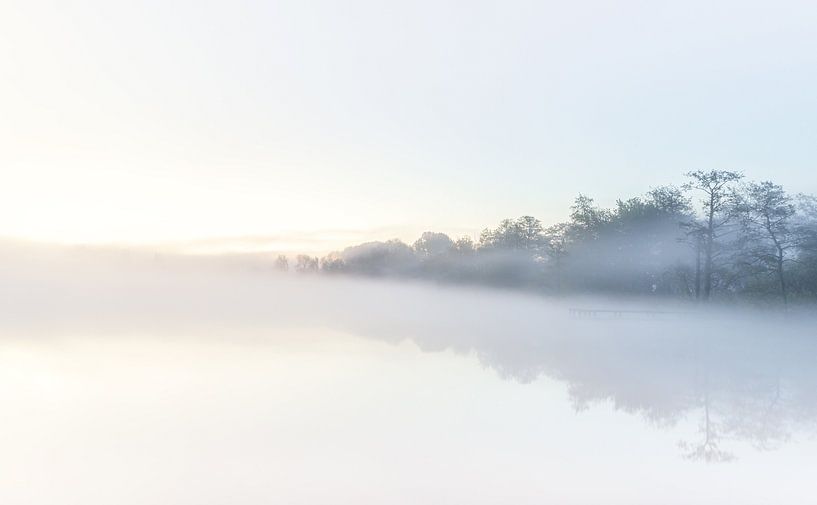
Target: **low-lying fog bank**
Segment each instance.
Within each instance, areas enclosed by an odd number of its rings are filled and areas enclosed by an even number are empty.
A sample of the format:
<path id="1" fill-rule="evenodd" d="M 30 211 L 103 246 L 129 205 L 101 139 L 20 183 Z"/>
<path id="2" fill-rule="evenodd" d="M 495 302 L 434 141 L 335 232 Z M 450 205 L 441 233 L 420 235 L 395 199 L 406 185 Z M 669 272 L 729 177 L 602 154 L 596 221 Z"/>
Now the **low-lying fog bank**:
<path id="1" fill-rule="evenodd" d="M 694 459 L 721 460 L 733 457 L 719 446 L 723 437 L 747 440 L 759 447 L 775 446 L 798 430 L 813 427 L 817 418 L 817 367 L 812 366 L 817 352 L 816 319 L 811 315 L 731 309 L 698 309 L 689 305 L 644 306 L 643 302 L 604 298 L 555 299 L 484 289 L 448 288 L 418 283 L 398 283 L 304 276 L 262 275 L 213 260 L 170 258 L 160 261 L 134 253 L 57 253 L 44 249 L 5 250 L 0 278 L 0 329 L 5 343 L 35 339 L 43 343 L 82 337 L 116 338 L 130 336 L 184 340 L 213 338 L 250 341 L 263 344 L 265 335 L 287 328 L 331 329 L 392 343 L 410 340 L 426 352 L 446 350 L 473 356 L 505 378 L 524 383 L 545 376 L 564 382 L 577 409 L 603 400 L 658 424 L 672 424 L 690 414 L 702 417 L 700 441 L 684 442 L 683 453 Z"/>

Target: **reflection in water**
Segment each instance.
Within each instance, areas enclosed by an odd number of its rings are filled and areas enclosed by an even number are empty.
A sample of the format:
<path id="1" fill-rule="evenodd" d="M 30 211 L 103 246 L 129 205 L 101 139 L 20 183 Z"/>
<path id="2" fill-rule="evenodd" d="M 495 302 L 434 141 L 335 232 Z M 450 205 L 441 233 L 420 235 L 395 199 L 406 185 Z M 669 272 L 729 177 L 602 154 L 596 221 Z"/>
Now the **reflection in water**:
<path id="1" fill-rule="evenodd" d="M 703 314 L 682 324 L 676 321 L 571 321 L 561 317 L 556 308 L 550 308 L 548 316 L 539 318 L 541 325 L 506 320 L 508 328 L 501 328 L 502 313 L 477 312 L 468 325 L 444 325 L 433 318 L 406 330 L 407 320 L 401 321 L 402 331 L 423 349 L 432 351 L 447 347 L 475 353 L 483 363 L 504 377 L 524 383 L 543 375 L 565 382 L 575 409 L 580 411 L 593 404 L 608 401 L 618 410 L 639 415 L 655 426 L 674 426 L 683 418 L 698 418 L 698 432 L 678 444 L 686 458 L 711 462 L 732 460 L 735 456 L 727 447 L 730 440 L 748 441 L 759 450 L 773 449 L 799 431 L 812 431 L 817 425 L 817 377 L 812 358 L 817 350 L 805 321 L 784 323 L 780 318 L 764 321 L 738 314 L 716 316 Z M 367 329 L 366 334 L 375 338 L 384 338 L 394 326 L 386 321 L 383 327 Z"/>
<path id="2" fill-rule="evenodd" d="M 616 410 L 638 415 L 654 426 L 675 426 L 683 419 L 698 418 L 698 431 L 678 442 L 682 454 L 689 459 L 723 462 L 734 458 L 729 441 L 748 441 L 760 450 L 773 449 L 796 434 L 813 431 L 817 415 L 817 371 L 812 362 L 817 350 L 810 319 L 738 312 L 697 312 L 679 319 L 576 320 L 568 316 L 569 305 L 528 296 L 486 291 L 331 280 L 275 278 L 268 275 L 244 275 L 156 269 L 155 265 L 127 272 L 68 268 L 57 271 L 8 270 L 0 293 L 6 308 L 0 317 L 0 331 L 8 338 L 55 338 L 67 335 L 100 335 L 111 338 L 124 334 L 180 335 L 201 338 L 227 334 L 262 338 L 270 329 L 289 327 L 327 327 L 393 343 L 409 339 L 427 353 L 448 349 L 477 356 L 482 363 L 506 379 L 528 384 L 543 375 L 564 383 L 578 412 L 596 403 L 610 402 Z M 610 302 L 583 299 L 582 305 L 605 306 Z"/>

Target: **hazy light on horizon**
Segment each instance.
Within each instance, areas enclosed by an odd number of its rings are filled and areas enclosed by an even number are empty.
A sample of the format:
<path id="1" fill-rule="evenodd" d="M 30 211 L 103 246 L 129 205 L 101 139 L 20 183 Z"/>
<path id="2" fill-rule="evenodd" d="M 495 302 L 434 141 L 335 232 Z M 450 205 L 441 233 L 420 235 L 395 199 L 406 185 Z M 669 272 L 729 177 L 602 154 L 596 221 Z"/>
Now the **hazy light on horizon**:
<path id="1" fill-rule="evenodd" d="M 743 169 L 750 178 L 771 178 L 793 191 L 817 192 L 813 169 L 813 144 L 817 136 L 816 5 L 810 2 L 689 2 L 674 5 L 639 2 L 414 2 L 402 5 L 377 2 L 144 2 L 132 5 L 95 1 L 74 4 L 10 1 L 0 8 L 0 172 L 1 235 L 59 241 L 165 241 L 354 230 L 375 239 L 393 235 L 407 240 L 426 228 L 468 235 L 505 217 L 532 214 L 548 222 L 562 220 L 575 193 L 588 193 L 606 205 L 659 184 L 680 182 L 683 171 L 701 168 Z"/>

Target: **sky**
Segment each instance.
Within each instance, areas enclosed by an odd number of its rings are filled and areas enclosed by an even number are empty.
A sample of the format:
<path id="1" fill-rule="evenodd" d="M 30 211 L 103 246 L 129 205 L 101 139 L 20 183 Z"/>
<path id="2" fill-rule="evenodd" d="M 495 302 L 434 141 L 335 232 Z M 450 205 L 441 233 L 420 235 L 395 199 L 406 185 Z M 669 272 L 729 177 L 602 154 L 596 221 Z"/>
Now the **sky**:
<path id="1" fill-rule="evenodd" d="M 0 12 L 0 236 L 50 242 L 197 244 L 212 248 L 330 249 L 366 240 L 396 237 L 409 241 L 426 229 L 470 236 L 503 218 L 531 214 L 549 223 L 565 219 L 572 199 L 581 191 L 605 205 L 665 183 L 683 183 L 683 172 L 700 169 L 742 170 L 752 179 L 772 179 L 793 192 L 817 193 L 814 159 L 817 131 L 817 3 L 809 1 L 458 1 L 143 1 L 139 2 L 4 0 Z"/>

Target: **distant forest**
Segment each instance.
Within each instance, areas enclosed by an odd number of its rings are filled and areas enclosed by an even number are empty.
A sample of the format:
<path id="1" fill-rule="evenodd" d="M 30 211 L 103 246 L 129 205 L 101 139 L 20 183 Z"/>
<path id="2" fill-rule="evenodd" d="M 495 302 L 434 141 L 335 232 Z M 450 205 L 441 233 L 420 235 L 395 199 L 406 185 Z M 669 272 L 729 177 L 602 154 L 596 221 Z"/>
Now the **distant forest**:
<path id="1" fill-rule="evenodd" d="M 557 294 L 617 294 L 662 296 L 704 301 L 715 299 L 752 299 L 784 304 L 802 301 L 817 301 L 817 197 L 789 194 L 779 185 L 769 182 L 747 182 L 740 172 L 714 170 L 689 172 L 684 186 L 660 186 L 640 196 L 618 201 L 613 209 L 598 208 L 593 199 L 581 194 L 573 201 L 569 221 L 548 226 L 531 216 L 502 220 L 496 228 L 485 228 L 476 243 L 469 237 L 453 239 L 444 233 L 425 232 L 412 246 L 398 240 L 364 243 L 324 257 L 297 256 L 293 271 L 425 279 L 437 281 L 519 288 Z M 282 255 L 274 262 L 279 270 L 290 270 L 289 260 Z"/>

